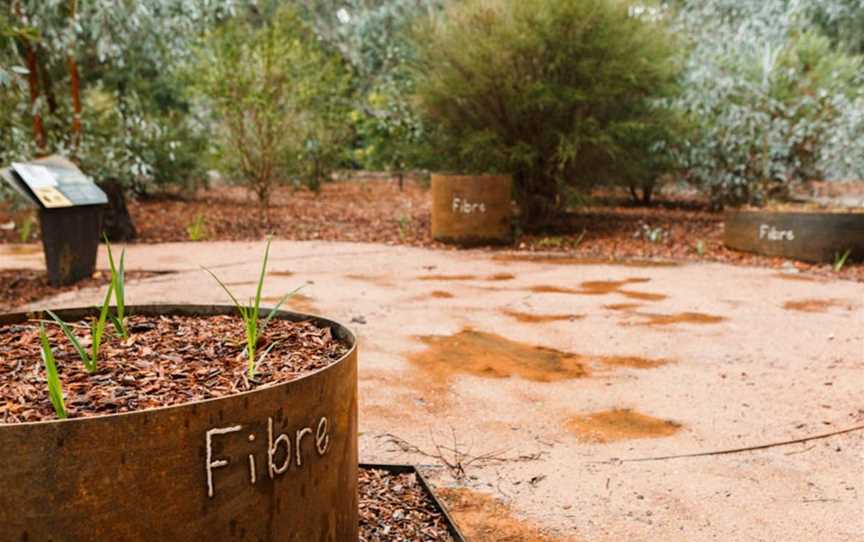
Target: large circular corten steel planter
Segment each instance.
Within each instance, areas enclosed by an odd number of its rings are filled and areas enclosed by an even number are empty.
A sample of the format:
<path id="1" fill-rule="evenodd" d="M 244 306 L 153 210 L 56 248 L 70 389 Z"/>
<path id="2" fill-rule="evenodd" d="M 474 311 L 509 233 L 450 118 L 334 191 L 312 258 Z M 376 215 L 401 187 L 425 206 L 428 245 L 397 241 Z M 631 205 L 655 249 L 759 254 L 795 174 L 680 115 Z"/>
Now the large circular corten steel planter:
<path id="1" fill-rule="evenodd" d="M 358 533 L 357 468 L 357 357 L 355 337 L 336 322 L 282 311 L 278 317 L 293 320 L 311 318 L 350 344 L 349 352 L 334 364 L 293 381 L 221 398 L 123 414 L 36 423 L 0 424 L 0 540 L 7 541 L 263 541 L 357 541 Z M 132 314 L 211 315 L 236 313 L 232 306 L 139 306 L 126 309 Z M 20 323 L 39 314 L 0 314 L 0 324 Z M 91 313 L 84 308 L 56 311 L 67 322 Z"/>
<path id="2" fill-rule="evenodd" d="M 512 214 L 511 200 L 512 188 L 512 177 L 499 175 L 486 175 L 468 176 L 432 174 L 432 235 L 435 240 L 466 246 L 473 246 L 487 244 L 507 244 L 512 242 L 513 237 L 511 220 Z"/>
<path id="3" fill-rule="evenodd" d="M 832 212 L 783 212 L 761 211 L 730 211 L 725 213 L 724 243 L 731 248 L 744 251 L 814 262 L 829 262 L 846 251 L 850 251 L 849 259 L 864 260 L 864 213 Z"/>

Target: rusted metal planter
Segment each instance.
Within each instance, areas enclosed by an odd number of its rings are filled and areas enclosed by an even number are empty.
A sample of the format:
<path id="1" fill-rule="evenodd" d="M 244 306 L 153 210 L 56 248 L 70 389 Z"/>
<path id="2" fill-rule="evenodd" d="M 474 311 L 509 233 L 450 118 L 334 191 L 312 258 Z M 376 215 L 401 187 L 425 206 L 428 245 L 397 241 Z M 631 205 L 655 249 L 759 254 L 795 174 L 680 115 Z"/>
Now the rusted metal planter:
<path id="1" fill-rule="evenodd" d="M 742 251 L 814 262 L 830 262 L 850 249 L 849 260 L 864 260 L 864 213 L 820 212 L 727 211 L 725 215 L 724 242 L 728 247 Z"/>
<path id="2" fill-rule="evenodd" d="M 474 246 L 492 244 L 509 244 L 513 241 L 511 197 L 512 193 L 512 177 L 504 175 L 484 175 L 468 176 L 433 174 L 431 182 L 433 203 L 432 208 L 432 235 L 435 240 L 465 246 Z"/>
<path id="3" fill-rule="evenodd" d="M 354 335 L 339 323 L 280 310 L 277 317 L 291 320 L 310 319 L 330 328 L 351 345 L 349 352 L 334 364 L 293 381 L 227 397 L 116 415 L 22 424 L 0 424 L 0 540 L 29 541 L 299 541 L 356 541 L 358 536 L 357 493 L 357 349 Z M 158 315 L 200 315 L 235 314 L 233 306 L 139 306 L 126 308 L 129 314 Z M 19 323 L 40 313 L 0 315 L 0 325 Z M 56 311 L 66 321 L 93 313 L 86 308 Z"/>

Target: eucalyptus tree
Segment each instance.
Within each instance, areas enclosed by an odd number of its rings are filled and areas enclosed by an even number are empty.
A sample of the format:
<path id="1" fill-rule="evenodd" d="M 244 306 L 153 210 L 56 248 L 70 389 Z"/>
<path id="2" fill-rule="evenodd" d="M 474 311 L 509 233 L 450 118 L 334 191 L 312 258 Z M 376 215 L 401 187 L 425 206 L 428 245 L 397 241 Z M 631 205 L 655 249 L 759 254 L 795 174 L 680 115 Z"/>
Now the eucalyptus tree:
<path id="1" fill-rule="evenodd" d="M 351 119 L 359 137 L 359 145 L 354 154 L 354 159 L 366 168 L 392 170 L 401 180 L 404 169 L 425 165 L 422 159 L 421 144 L 426 138 L 426 130 L 410 100 L 414 87 L 414 77 L 408 68 L 416 56 L 416 47 L 412 37 L 412 29 L 418 22 L 441 10 L 444 0 L 313 0 L 300 3 L 302 12 L 311 23 L 320 39 L 339 52 L 351 68 L 353 75 L 354 110 Z"/>
<path id="2" fill-rule="evenodd" d="M 13 145 L 0 151 L 0 159 L 55 152 L 71 154 L 99 178 L 113 177 L 132 182 L 152 180 L 178 164 L 176 158 L 194 135 L 186 114 L 189 109 L 175 80 L 176 67 L 189 56 L 191 45 L 207 26 L 237 10 L 236 0 L 1 0 L 2 24 L 0 55 L 0 105 L 4 116 L 12 126 L 2 124 L 0 139 L 14 138 Z M 31 125 L 32 140 L 22 140 L 22 126 Z"/>

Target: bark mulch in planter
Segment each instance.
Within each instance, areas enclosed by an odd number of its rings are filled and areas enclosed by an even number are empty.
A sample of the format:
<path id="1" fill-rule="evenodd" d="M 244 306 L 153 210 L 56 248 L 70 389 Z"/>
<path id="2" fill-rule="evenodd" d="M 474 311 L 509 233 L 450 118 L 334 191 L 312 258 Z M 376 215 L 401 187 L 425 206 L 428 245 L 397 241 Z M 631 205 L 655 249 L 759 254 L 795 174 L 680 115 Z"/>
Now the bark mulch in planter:
<path id="1" fill-rule="evenodd" d="M 92 277 L 81 281 L 73 285 L 58 287 L 50 285 L 45 271 L 25 269 L 12 269 L 4 270 L 0 269 L 0 311 L 6 312 L 19 306 L 37 301 L 43 298 L 55 295 L 65 291 L 75 290 L 92 287 L 104 286 L 110 282 L 110 273 L 106 271 L 97 271 Z M 143 271 L 126 271 L 127 280 L 147 278 L 153 276 L 158 273 Z"/>
<path id="2" fill-rule="evenodd" d="M 426 542 L 438 541 L 449 542 L 454 540 L 448 530 L 445 517 L 429 497 L 414 473 L 396 474 L 382 470 L 360 468 L 359 473 L 360 542 L 399 541 Z"/>
<path id="3" fill-rule="evenodd" d="M 71 418 L 126 412 L 230 395 L 255 388 L 292 380 L 307 372 L 323 368 L 336 361 L 347 352 L 348 346 L 331 334 L 331 330 L 307 321 L 271 320 L 258 346 L 261 353 L 273 342 L 277 343 L 256 369 L 254 379 L 246 379 L 245 338 L 242 321 L 237 315 L 201 317 L 177 316 L 132 316 L 127 319 L 130 338 L 123 340 L 113 335 L 109 324 L 99 352 L 98 371 L 88 374 L 73 347 L 56 324 L 46 324 L 46 333 L 54 350 L 68 413 Z M 25 324 L 0 326 L 0 423 L 16 423 L 56 419 L 47 391 L 44 366 L 40 356 L 39 322 L 30 321 Z M 85 348 L 89 350 L 89 320 L 70 323 Z"/>

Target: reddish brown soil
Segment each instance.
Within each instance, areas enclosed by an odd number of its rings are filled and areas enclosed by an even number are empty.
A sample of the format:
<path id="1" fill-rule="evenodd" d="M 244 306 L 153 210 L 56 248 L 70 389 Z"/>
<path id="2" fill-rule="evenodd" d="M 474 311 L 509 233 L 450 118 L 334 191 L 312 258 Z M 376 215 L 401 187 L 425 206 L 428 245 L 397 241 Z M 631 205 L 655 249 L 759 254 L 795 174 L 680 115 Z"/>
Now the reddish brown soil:
<path id="1" fill-rule="evenodd" d="M 99 354 L 97 372 L 87 374 L 81 359 L 57 325 L 46 325 L 46 332 L 55 355 L 69 417 L 82 417 L 132 411 L 229 395 L 266 384 L 293 380 L 304 373 L 325 367 L 340 358 L 347 350 L 347 346 L 332 336 L 329 328 L 320 328 L 310 322 L 271 320 L 258 345 L 260 355 L 270 344 L 276 344 L 257 368 L 251 381 L 246 378 L 245 338 L 242 320 L 236 316 L 190 317 L 173 316 L 155 317 L 133 316 L 128 318 L 129 339 L 123 340 L 114 335 L 109 323 Z M 45 371 L 40 353 L 39 324 L 31 321 L 24 324 L 0 326 L 0 387 L 3 391 L 0 407 L 0 419 L 4 423 L 28 422 L 55 419 L 55 414 L 47 393 Z M 69 322 L 84 347 L 89 350 L 90 321 Z"/>
<path id="2" fill-rule="evenodd" d="M 436 509 L 414 474 L 392 474 L 382 470 L 368 469 L 360 469 L 358 481 L 359 489 L 360 542 L 406 541 L 419 542 L 445 542 L 453 540 L 447 530 L 444 516 Z"/>
<path id="3" fill-rule="evenodd" d="M 643 438 L 655 438 L 669 436 L 676 433 L 682 426 L 675 422 L 656 418 L 627 409 L 616 409 L 571 417 L 565 423 L 565 428 L 582 440 L 603 443 L 619 440 Z"/>
<path id="4" fill-rule="evenodd" d="M 504 378 L 515 376 L 538 382 L 549 382 L 588 376 L 588 371 L 581 356 L 516 342 L 497 335 L 466 329 L 453 336 L 424 336 L 419 339 L 429 347 L 422 352 L 412 355 L 410 359 L 436 380 L 446 382 L 459 373 L 491 378 Z"/>
<path id="5" fill-rule="evenodd" d="M 450 336 L 431 335 L 418 338 L 427 346 L 425 350 L 409 355 L 409 359 L 423 370 L 423 385 L 446 384 L 457 374 L 467 374 L 487 378 L 499 378 L 518 377 L 536 382 L 554 382 L 591 376 L 591 364 L 601 364 L 609 367 L 654 368 L 669 363 L 664 359 L 650 359 L 621 356 L 588 356 L 517 342 L 495 334 L 466 329 Z"/>
<path id="6" fill-rule="evenodd" d="M 257 240 L 272 232 L 277 238 L 375 242 L 448 248 L 432 241 L 429 233 L 431 198 L 427 188 L 416 182 L 407 182 L 402 192 L 395 182 L 384 180 L 353 180 L 325 184 L 319 194 L 284 187 L 275 189 L 271 207 L 265 211 L 244 190 L 234 187 L 220 187 L 185 198 L 167 197 L 130 201 L 129 208 L 140 234 L 140 242 L 189 241 L 187 228 L 199 215 L 204 217 L 205 240 Z M 571 213 L 547 234 L 519 234 L 513 246 L 524 254 L 501 256 L 514 259 L 531 258 L 530 252 L 560 252 L 576 265 L 607 264 L 611 261 L 634 266 L 667 265 L 650 259 L 701 261 L 714 261 L 781 268 L 786 260 L 737 252 L 724 247 L 722 213 L 710 212 L 704 202 L 671 198 L 650 207 L 634 207 L 624 200 L 597 197 L 592 204 Z M 849 263 L 838 273 L 833 272 L 830 265 L 792 262 L 798 269 L 819 274 L 864 281 L 864 263 Z M 23 220 L 24 214 L 12 212 L 0 205 L 0 223 Z M 0 230 L 0 242 L 19 243 L 18 231 Z M 661 230 L 660 241 L 652 242 L 642 233 L 647 228 Z M 38 227 L 34 227 L 30 241 L 38 239 Z"/>
<path id="7" fill-rule="evenodd" d="M 803 300 L 789 301 L 784 304 L 784 309 L 795 311 L 815 313 L 827 312 L 831 308 L 843 306 L 843 301 L 836 299 L 801 299 Z"/>
<path id="8" fill-rule="evenodd" d="M 628 290 L 624 290 L 623 287 L 629 284 L 650 282 L 650 279 L 644 278 L 632 278 L 619 281 L 588 281 L 582 283 L 580 289 L 562 287 L 547 285 L 541 285 L 530 287 L 529 290 L 535 293 L 555 293 L 579 295 L 600 295 L 619 294 L 629 298 L 645 301 L 660 301 L 669 297 L 664 294 Z"/>
<path id="9" fill-rule="evenodd" d="M 320 313 L 314 303 L 314 299 L 306 295 L 299 293 L 295 293 L 286 300 L 281 308 L 305 313 L 318 314 Z M 263 306 L 272 305 L 279 302 L 284 295 L 282 296 L 274 296 L 262 297 L 261 301 Z"/>
<path id="10" fill-rule="evenodd" d="M 536 314 L 523 312 L 505 308 L 500 310 L 500 312 L 515 319 L 520 322 L 525 323 L 542 323 L 558 321 L 573 321 L 579 319 L 584 318 L 584 315 L 570 314 Z"/>
<path id="11" fill-rule="evenodd" d="M 671 363 L 671 360 L 663 359 L 651 359 L 634 356 L 606 356 L 601 358 L 601 362 L 612 367 L 624 367 L 642 369 L 647 369 L 659 367 Z"/>
<path id="12" fill-rule="evenodd" d="M 673 325 L 682 323 L 689 324 L 716 324 L 725 320 L 725 317 L 695 312 L 681 312 L 683 313 L 667 314 L 643 313 L 637 313 L 637 315 L 646 319 L 638 324 L 640 325 L 659 326 Z"/>
<path id="13" fill-rule="evenodd" d="M 543 532 L 529 522 L 516 518 L 508 506 L 490 495 L 461 488 L 448 488 L 435 491 L 445 503 L 465 537 L 472 542 L 576 542 L 575 539 L 557 537 Z"/>
<path id="14" fill-rule="evenodd" d="M 604 305 L 604 307 L 611 310 L 622 311 L 627 311 L 635 309 L 641 306 L 640 304 L 636 303 L 618 303 L 616 304 L 610 304 Z"/>
<path id="15" fill-rule="evenodd" d="M 417 277 L 417 280 L 426 281 L 475 281 L 479 280 L 486 281 L 506 281 L 515 279 L 515 275 L 508 273 L 497 273 L 486 276 L 481 276 L 465 274 L 461 275 L 451 275 L 435 274 L 425 275 Z"/>
<path id="16" fill-rule="evenodd" d="M 49 284 L 47 274 L 43 271 L 18 269 L 0 270 L 0 312 L 11 312 L 17 307 L 66 291 L 101 286 L 110 282 L 110 273 L 106 271 L 97 271 L 92 278 L 83 280 L 71 286 L 55 287 Z M 127 280 L 146 278 L 155 275 L 155 273 L 139 271 L 130 271 L 126 273 Z"/>

